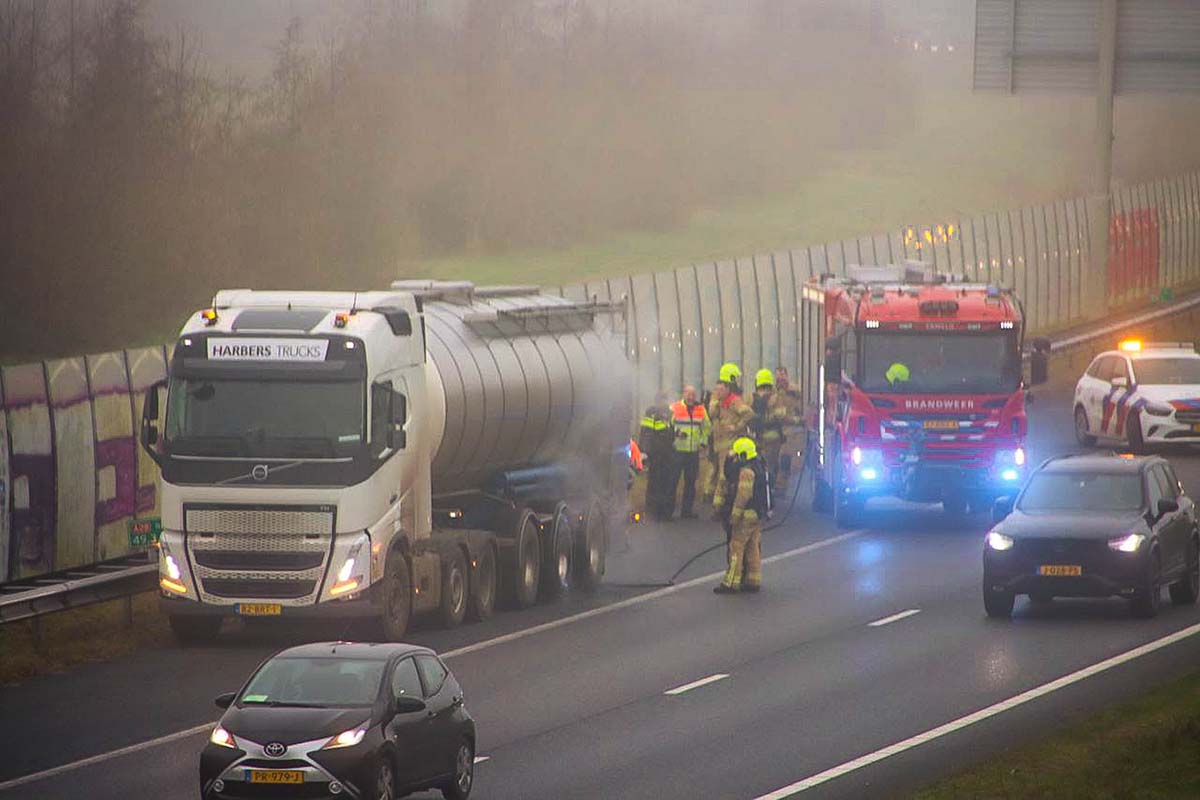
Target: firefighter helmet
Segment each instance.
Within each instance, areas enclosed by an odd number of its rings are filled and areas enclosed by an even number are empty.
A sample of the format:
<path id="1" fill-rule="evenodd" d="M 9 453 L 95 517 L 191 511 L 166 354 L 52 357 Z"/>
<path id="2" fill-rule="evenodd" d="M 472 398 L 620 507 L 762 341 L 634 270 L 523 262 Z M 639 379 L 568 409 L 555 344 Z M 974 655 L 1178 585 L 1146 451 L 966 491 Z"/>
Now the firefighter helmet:
<path id="1" fill-rule="evenodd" d="M 910 379 L 910 371 L 906 364 L 896 362 L 891 365 L 885 374 L 885 377 L 892 386 L 898 382 L 908 382 Z"/>
<path id="2" fill-rule="evenodd" d="M 747 437 L 743 437 L 736 440 L 733 444 L 731 450 L 732 455 L 739 458 L 744 461 L 754 460 L 757 456 L 757 450 L 756 445 L 753 439 Z"/>
<path id="3" fill-rule="evenodd" d="M 719 373 L 719 382 L 730 383 L 736 383 L 740 378 L 740 369 L 736 363 L 727 363 L 721 366 Z"/>
<path id="4" fill-rule="evenodd" d="M 774 387 L 775 383 L 775 375 L 768 369 L 760 369 L 756 374 L 756 388 L 760 388 L 765 386 Z"/>

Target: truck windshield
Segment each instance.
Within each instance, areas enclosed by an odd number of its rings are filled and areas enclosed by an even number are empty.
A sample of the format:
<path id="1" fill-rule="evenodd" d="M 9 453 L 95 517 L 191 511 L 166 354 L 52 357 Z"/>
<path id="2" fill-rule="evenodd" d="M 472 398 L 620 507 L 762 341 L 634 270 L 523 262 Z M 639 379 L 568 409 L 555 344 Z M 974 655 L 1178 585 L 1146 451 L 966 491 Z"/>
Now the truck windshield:
<path id="1" fill-rule="evenodd" d="M 869 393 L 956 394 L 1010 393 L 1016 389 L 1020 380 L 1020 367 L 1015 336 L 1012 332 L 954 333 L 875 331 L 862 336 L 859 387 Z"/>
<path id="2" fill-rule="evenodd" d="M 244 380 L 197 378 L 172 378 L 164 433 L 168 452 L 175 455 L 298 458 L 328 458 L 349 456 L 364 443 L 364 384 L 354 381 Z"/>

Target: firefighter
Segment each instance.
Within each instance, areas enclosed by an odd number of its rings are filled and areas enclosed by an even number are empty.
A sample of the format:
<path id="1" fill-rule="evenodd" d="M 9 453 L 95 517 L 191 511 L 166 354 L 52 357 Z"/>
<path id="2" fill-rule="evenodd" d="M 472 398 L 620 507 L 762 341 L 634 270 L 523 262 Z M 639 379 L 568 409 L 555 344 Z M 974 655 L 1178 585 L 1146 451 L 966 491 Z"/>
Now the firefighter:
<path id="1" fill-rule="evenodd" d="M 892 387 L 895 387 L 897 383 L 907 383 L 910 379 L 910 370 L 908 366 L 901 362 L 897 362 L 890 365 L 885 374 L 885 378 Z"/>
<path id="2" fill-rule="evenodd" d="M 796 449 L 805 439 L 802 399 L 800 392 L 790 385 L 790 378 L 788 370 L 781 366 L 775 370 L 776 392 L 786 400 L 790 422 L 784 433 L 784 444 L 780 457 L 778 473 L 774 479 L 779 492 L 785 491 L 790 482 L 793 454 L 801 455 Z"/>
<path id="3" fill-rule="evenodd" d="M 696 387 L 688 385 L 684 388 L 681 399 L 671 405 L 671 423 L 674 435 L 674 451 L 672 468 L 668 491 L 672 501 L 672 510 L 680 476 L 684 481 L 681 503 L 681 519 L 695 519 L 694 504 L 698 478 L 701 450 L 706 447 L 711 431 L 711 425 L 705 406 L 699 402 Z"/>
<path id="4" fill-rule="evenodd" d="M 712 497 L 714 510 L 719 510 L 724 501 L 725 482 L 723 478 L 724 463 L 735 440 L 741 437 L 750 435 L 754 416 L 753 408 L 743 401 L 739 384 L 741 370 L 736 364 L 728 363 L 721 367 L 718 382 L 709 405 L 708 412 L 712 427 L 712 451 L 717 458 L 705 494 Z"/>
<path id="5" fill-rule="evenodd" d="M 752 406 L 755 413 L 754 433 L 769 480 L 776 481 L 779 471 L 781 451 L 785 440 L 785 428 L 795 423 L 787 398 L 776 390 L 774 373 L 768 369 L 761 369 L 756 374 L 755 382 L 756 386 Z"/>
<path id="6" fill-rule="evenodd" d="M 666 404 L 667 396 L 660 391 L 652 405 L 647 408 L 640 424 L 638 443 L 647 464 L 646 500 L 645 509 L 647 514 L 661 521 L 669 520 L 673 512 L 673 494 L 668 494 L 668 483 L 671 477 L 673 453 L 670 413 Z"/>
<path id="7" fill-rule="evenodd" d="M 735 440 L 726 463 L 724 481 L 728 486 L 726 495 L 729 499 L 723 505 L 722 514 L 730 534 L 727 571 L 722 581 L 713 591 L 718 594 L 730 594 L 740 591 L 759 592 L 762 581 L 761 546 L 761 522 L 767 511 L 767 477 L 753 440 L 746 436 Z"/>

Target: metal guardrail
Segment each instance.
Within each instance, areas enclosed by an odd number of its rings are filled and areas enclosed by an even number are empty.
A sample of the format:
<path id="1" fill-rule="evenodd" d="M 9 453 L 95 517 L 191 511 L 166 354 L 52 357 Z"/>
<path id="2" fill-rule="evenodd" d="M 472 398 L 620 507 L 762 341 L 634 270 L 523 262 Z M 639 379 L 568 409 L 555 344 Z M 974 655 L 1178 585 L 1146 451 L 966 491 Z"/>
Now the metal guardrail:
<path id="1" fill-rule="evenodd" d="M 47 614 L 125 597 L 155 589 L 158 569 L 155 550 L 89 566 L 8 583 L 0 584 L 0 624 L 35 618 Z"/>

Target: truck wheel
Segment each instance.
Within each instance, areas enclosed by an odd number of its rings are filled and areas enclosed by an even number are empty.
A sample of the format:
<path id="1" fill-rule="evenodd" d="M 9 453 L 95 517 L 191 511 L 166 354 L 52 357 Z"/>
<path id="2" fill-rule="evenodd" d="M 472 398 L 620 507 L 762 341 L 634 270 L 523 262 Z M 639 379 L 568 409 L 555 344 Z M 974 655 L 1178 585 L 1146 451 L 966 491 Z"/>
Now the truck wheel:
<path id="1" fill-rule="evenodd" d="M 560 503 L 556 510 L 549 537 L 545 541 L 545 556 L 543 563 L 542 589 L 546 599 L 554 599 L 562 596 L 568 592 L 572 581 L 573 569 L 573 553 L 574 549 L 570 515 L 565 505 Z"/>
<path id="2" fill-rule="evenodd" d="M 599 503 L 593 501 L 583 524 L 581 534 L 577 539 L 575 565 L 577 584 L 586 590 L 593 590 L 599 585 L 605 572 L 608 538 L 607 519 Z"/>
<path id="3" fill-rule="evenodd" d="M 383 638 L 387 641 L 400 642 L 406 634 L 412 614 L 412 587 L 410 566 L 404 554 L 393 549 L 388 556 L 385 568 L 385 575 L 382 585 L 382 602 L 383 610 L 379 622 Z"/>
<path id="4" fill-rule="evenodd" d="M 168 617 L 169 624 L 175 638 L 179 644 L 186 646 L 194 646 L 214 643 L 222 625 L 222 616 L 181 616 L 173 615 Z"/>
<path id="5" fill-rule="evenodd" d="M 819 477 L 815 477 L 812 502 L 812 511 L 816 513 L 826 513 L 831 510 L 830 498 L 832 491 L 828 483 Z"/>
<path id="6" fill-rule="evenodd" d="M 466 616 L 469 591 L 469 584 L 466 559 L 461 550 L 455 547 L 443 567 L 440 610 L 443 627 L 450 629 L 458 627 Z"/>
<path id="7" fill-rule="evenodd" d="M 538 532 L 538 522 L 532 511 L 524 509 L 518 514 L 515 530 L 514 560 L 510 578 L 510 594 L 516 607 L 522 609 L 530 607 L 536 602 L 540 583 L 541 561 L 541 544 Z"/>
<path id="8" fill-rule="evenodd" d="M 470 618 L 475 621 L 482 621 L 491 617 L 494 611 L 496 598 L 496 557 L 494 547 L 489 542 L 481 549 L 473 571 L 474 576 L 467 611 Z"/>

